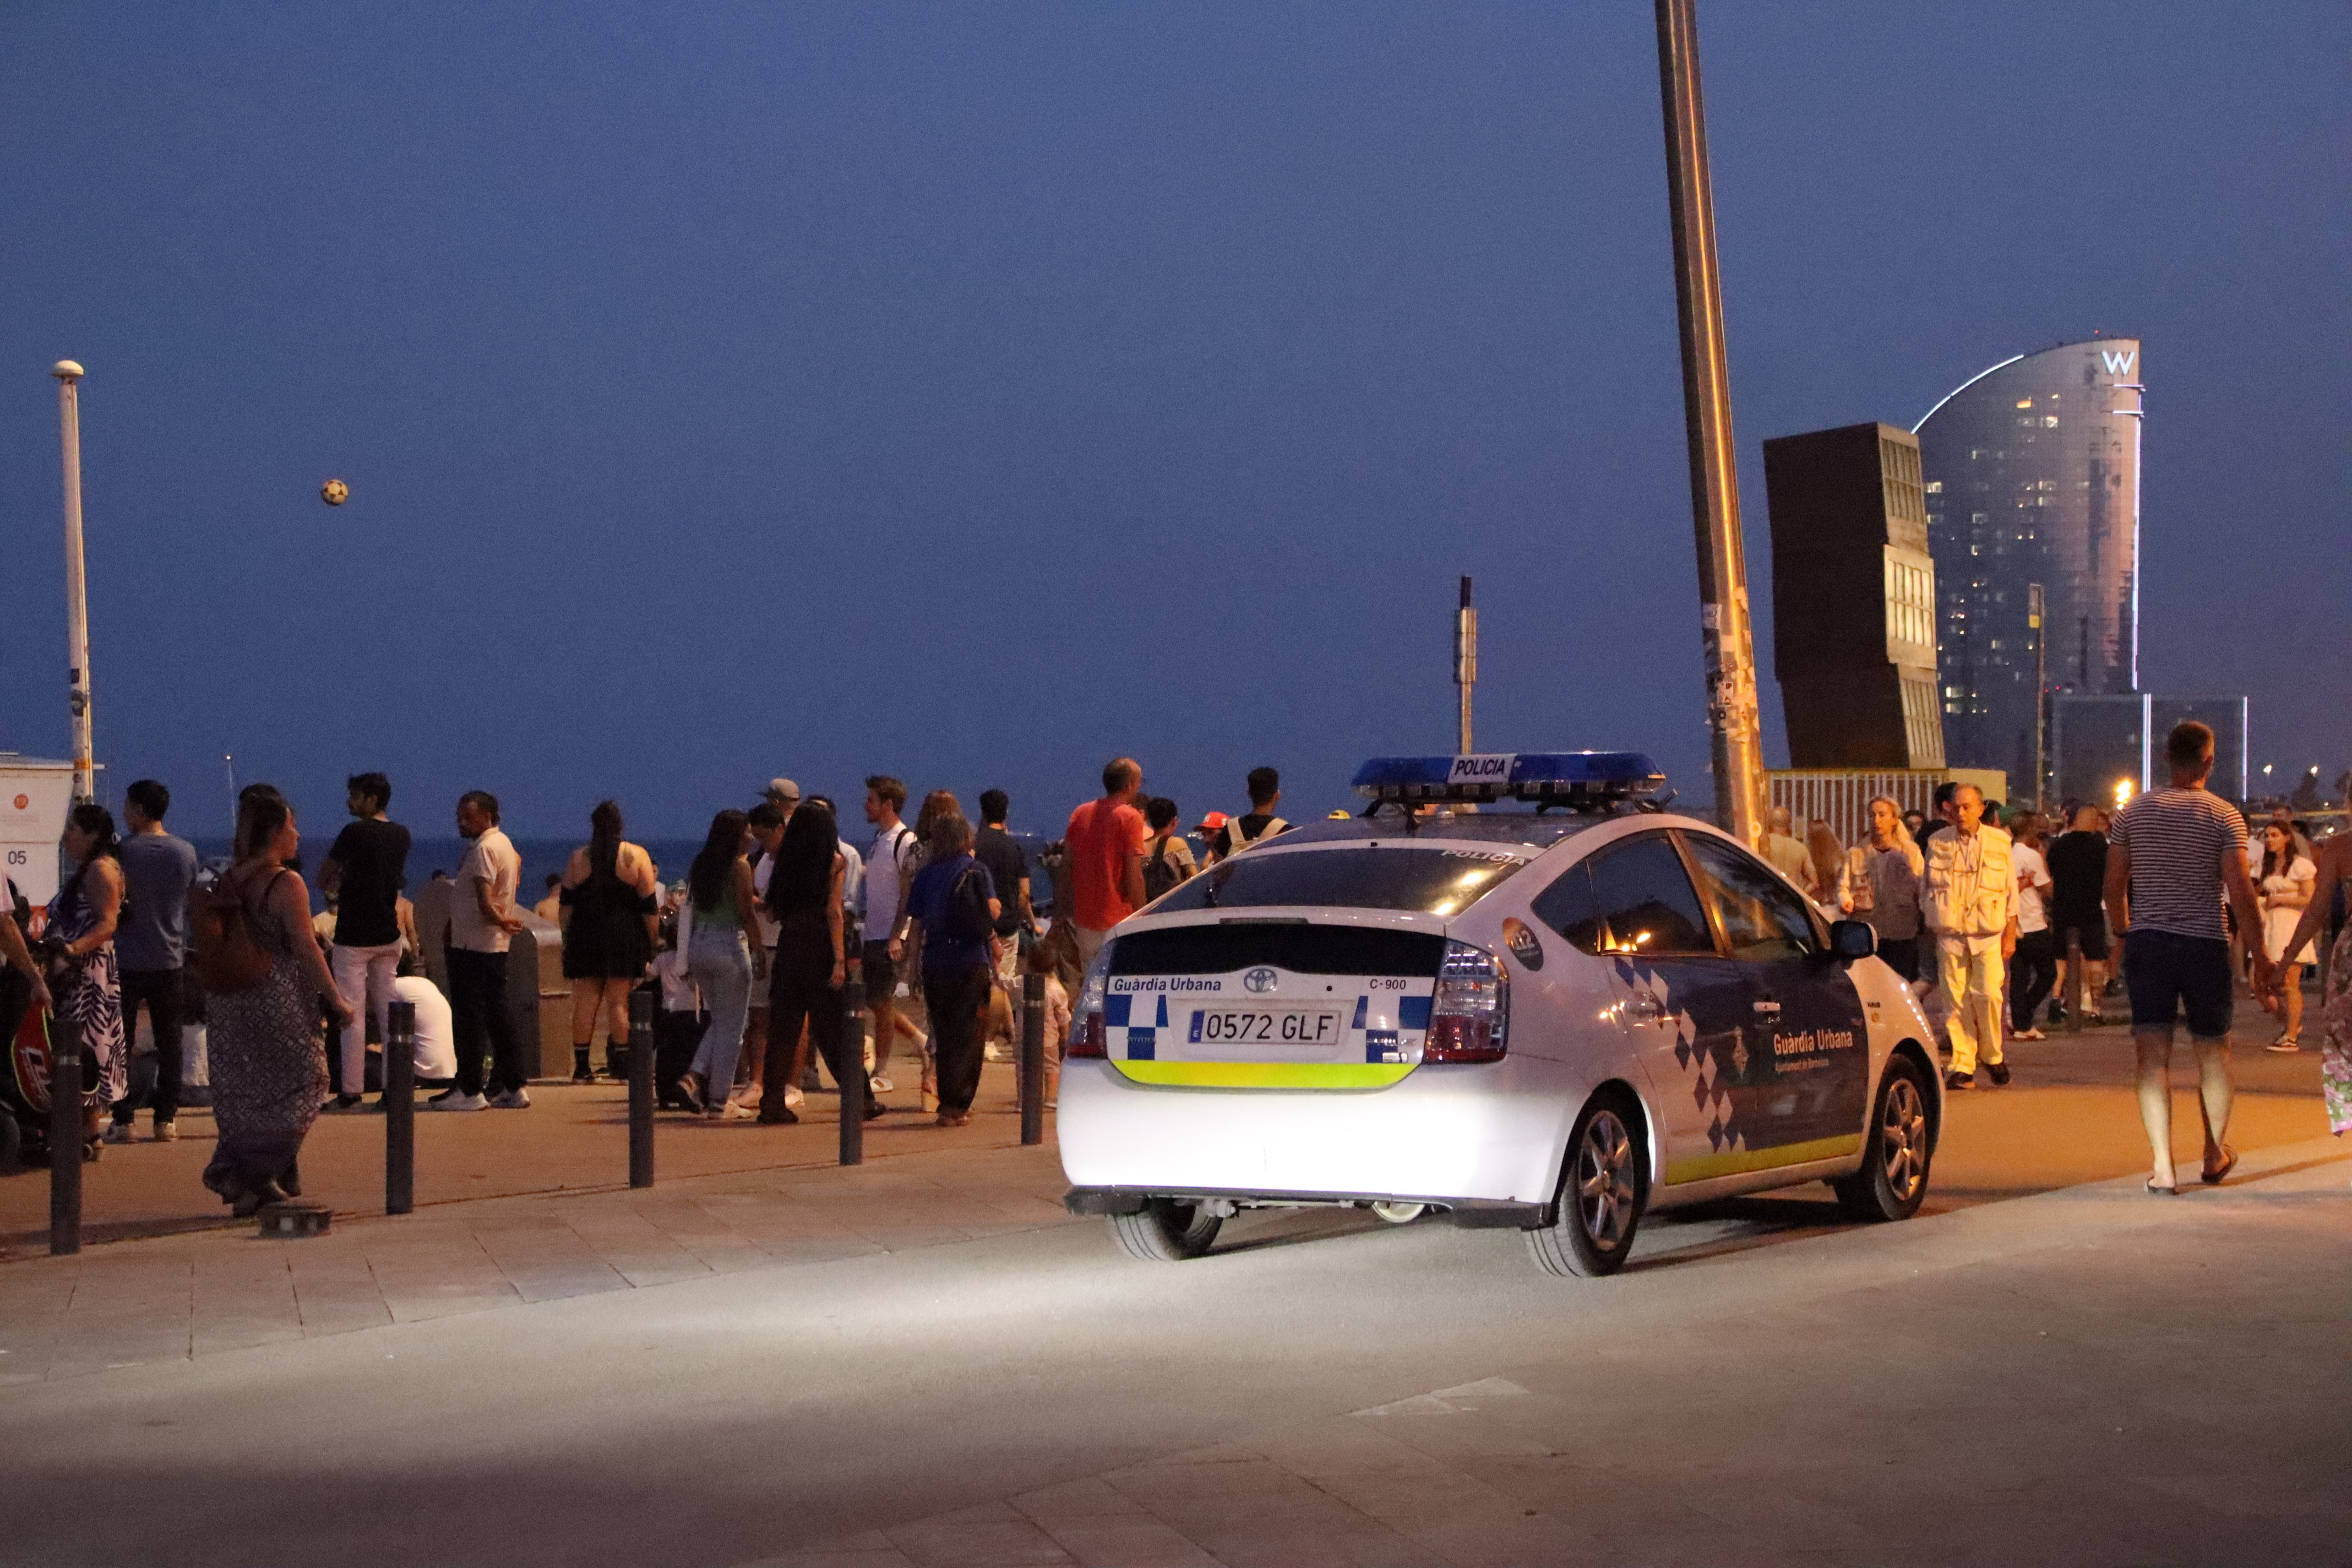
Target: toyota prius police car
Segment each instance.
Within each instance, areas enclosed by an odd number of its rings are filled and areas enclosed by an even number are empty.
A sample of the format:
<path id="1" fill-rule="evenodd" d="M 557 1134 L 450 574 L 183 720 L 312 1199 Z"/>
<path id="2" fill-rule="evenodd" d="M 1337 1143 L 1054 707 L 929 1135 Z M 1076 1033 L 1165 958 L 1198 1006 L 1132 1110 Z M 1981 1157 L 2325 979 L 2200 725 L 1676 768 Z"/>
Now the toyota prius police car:
<path id="1" fill-rule="evenodd" d="M 1434 1210 L 1458 1225 L 1523 1230 L 1538 1262 L 1555 1274 L 1602 1275 L 1622 1264 L 1643 1213 L 1745 1192 L 1826 1179 L 1856 1217 L 1905 1219 L 1922 1203 L 1944 1106 L 1927 1026 L 1906 984 L 1876 958 L 1866 924 L 1824 921 L 1805 896 L 1738 841 L 1707 824 L 1661 810 L 1664 775 L 1638 752 L 1377 758 L 1354 781 L 1371 804 L 1359 817 L 1305 826 L 1216 864 L 1120 924 L 1085 978 L 1059 1093 L 1058 1137 L 1074 1212 L 1103 1214 L 1134 1255 L 1170 1261 L 1199 1255 L 1238 1208 L 1351 1205 L 1400 1223 Z"/>

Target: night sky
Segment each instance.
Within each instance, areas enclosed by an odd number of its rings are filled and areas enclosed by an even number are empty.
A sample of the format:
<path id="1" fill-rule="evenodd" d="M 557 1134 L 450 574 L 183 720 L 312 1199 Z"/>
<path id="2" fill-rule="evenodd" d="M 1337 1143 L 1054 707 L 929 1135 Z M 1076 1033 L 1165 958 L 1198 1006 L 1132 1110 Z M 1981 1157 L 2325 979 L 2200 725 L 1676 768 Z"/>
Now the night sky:
<path id="1" fill-rule="evenodd" d="M 1706 794 L 1696 596 L 1652 8 L 1611 5 L 84 5 L 15 0 L 0 34 L 0 748 L 67 752 L 54 359 L 80 359 L 97 739 L 112 786 L 154 773 L 179 789 L 183 831 L 226 829 L 225 750 L 331 826 L 347 772 L 389 771 L 398 816 L 437 831 L 459 789 L 492 788 L 519 832 L 568 834 L 609 793 L 641 835 L 691 832 L 776 772 L 848 795 L 866 772 L 1015 796 L 1014 826 L 1054 827 L 1119 751 L 1188 811 L 1237 807 L 1250 765 L 1282 767 L 1294 816 L 1329 809 L 1366 753 L 1452 748 L 1449 622 L 1458 574 L 1476 575 L 1484 629 L 1478 739 L 1489 750 L 1636 745 Z M 2342 5 L 1706 4 L 1701 31 L 1759 655 L 1770 668 L 1762 439 L 1872 417 L 1908 426 L 1952 386 L 2008 355 L 2105 331 L 2146 341 L 2143 677 L 2154 689 L 2251 693 L 2256 768 L 2352 763 L 2352 530 L 2346 526 L 2347 12 Z M 1783 758 L 1768 678 L 1768 755 Z"/>

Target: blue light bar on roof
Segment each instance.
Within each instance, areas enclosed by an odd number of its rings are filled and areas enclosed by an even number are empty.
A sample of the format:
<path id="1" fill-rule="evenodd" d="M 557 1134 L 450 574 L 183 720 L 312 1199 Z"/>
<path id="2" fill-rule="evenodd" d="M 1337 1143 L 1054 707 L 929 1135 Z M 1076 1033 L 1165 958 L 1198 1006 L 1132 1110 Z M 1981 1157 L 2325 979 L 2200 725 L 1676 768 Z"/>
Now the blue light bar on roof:
<path id="1" fill-rule="evenodd" d="M 1583 752 L 1550 753 L 1498 753 L 1373 758 L 1361 766 L 1352 784 L 1357 793 L 1377 800 L 1487 801 L 1509 798 L 1538 802 L 1567 802 L 1582 799 L 1622 799 L 1654 794 L 1664 786 L 1664 773 L 1645 754 L 1629 752 Z"/>

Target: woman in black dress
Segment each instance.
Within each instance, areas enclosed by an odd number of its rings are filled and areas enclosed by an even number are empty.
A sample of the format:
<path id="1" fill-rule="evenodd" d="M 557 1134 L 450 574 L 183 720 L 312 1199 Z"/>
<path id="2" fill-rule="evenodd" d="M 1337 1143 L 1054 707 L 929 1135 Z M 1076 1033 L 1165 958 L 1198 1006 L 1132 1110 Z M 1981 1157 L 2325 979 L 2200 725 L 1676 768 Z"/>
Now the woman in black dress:
<path id="1" fill-rule="evenodd" d="M 779 926 L 779 940 L 770 978 L 769 1033 L 761 1121 L 767 1124 L 790 1123 L 799 1119 L 785 1104 L 785 1087 L 798 1082 L 805 1060 L 795 1048 L 805 1019 L 809 1038 L 837 1082 L 845 1084 L 841 990 L 845 982 L 841 861 L 836 853 L 837 832 L 831 807 L 817 800 L 799 805 L 785 827 L 768 885 L 765 906 Z M 869 1119 L 881 1114 L 882 1107 L 868 1091 L 863 1113 Z M 844 1115 L 852 1114 L 845 1094 Z"/>
<path id="2" fill-rule="evenodd" d="M 608 1033 L 607 1068 L 618 1076 L 614 1049 L 629 1037 L 628 997 L 635 985 L 645 978 L 653 954 L 658 915 L 656 870 L 646 851 L 623 838 L 623 819 L 616 803 L 605 799 L 591 811 L 592 842 L 572 853 L 562 881 L 559 915 L 563 935 L 562 973 L 572 983 L 573 1082 L 593 1081 L 589 1060 L 599 1010 L 606 1014 Z"/>

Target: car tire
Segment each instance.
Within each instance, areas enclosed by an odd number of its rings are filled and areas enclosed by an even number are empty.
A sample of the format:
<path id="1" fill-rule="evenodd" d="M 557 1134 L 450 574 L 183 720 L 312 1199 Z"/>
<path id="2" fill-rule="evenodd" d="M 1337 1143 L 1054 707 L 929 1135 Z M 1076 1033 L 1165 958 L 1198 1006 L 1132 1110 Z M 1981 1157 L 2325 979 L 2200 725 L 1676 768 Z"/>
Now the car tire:
<path id="1" fill-rule="evenodd" d="M 1852 1217 L 1871 1223 L 1907 1219 L 1918 1210 L 1927 1190 L 1932 1150 L 1927 1092 L 1920 1068 L 1908 1057 L 1894 1057 L 1883 1076 L 1869 1130 L 1865 1135 L 1864 1164 L 1854 1174 L 1832 1182 L 1842 1208 Z"/>
<path id="2" fill-rule="evenodd" d="M 1208 1250 L 1222 1226 L 1222 1217 L 1208 1212 L 1206 1205 L 1154 1197 L 1139 1213 L 1108 1215 L 1113 1229 L 1124 1249 L 1134 1258 L 1149 1261 L 1173 1262 L 1197 1258 Z"/>
<path id="3" fill-rule="evenodd" d="M 1570 1134 L 1554 1223 L 1525 1232 L 1532 1257 L 1546 1272 L 1559 1277 L 1598 1278 L 1616 1272 L 1629 1255 L 1647 1198 L 1648 1163 L 1640 1115 L 1627 1099 L 1605 1094 L 1586 1104 Z"/>

